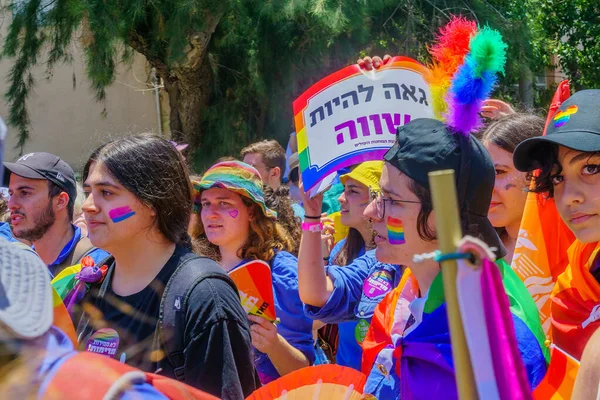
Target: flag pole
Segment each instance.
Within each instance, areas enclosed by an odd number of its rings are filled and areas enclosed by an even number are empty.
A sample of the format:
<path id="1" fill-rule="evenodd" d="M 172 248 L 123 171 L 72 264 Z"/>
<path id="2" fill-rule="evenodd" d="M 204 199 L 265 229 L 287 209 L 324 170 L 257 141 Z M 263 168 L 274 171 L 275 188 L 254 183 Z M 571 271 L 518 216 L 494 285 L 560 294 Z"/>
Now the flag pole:
<path id="1" fill-rule="evenodd" d="M 456 281 L 457 273 L 457 264 L 456 260 L 441 261 L 443 282 L 449 325 L 456 382 L 460 400 L 477 400 L 478 396 L 473 374 L 470 356 L 464 333 L 457 297 Z M 436 217 L 436 229 L 439 249 L 443 254 L 456 253 L 458 243 L 462 238 L 462 231 L 459 216 L 454 174 L 454 170 L 442 170 L 428 173 L 434 210 Z"/>

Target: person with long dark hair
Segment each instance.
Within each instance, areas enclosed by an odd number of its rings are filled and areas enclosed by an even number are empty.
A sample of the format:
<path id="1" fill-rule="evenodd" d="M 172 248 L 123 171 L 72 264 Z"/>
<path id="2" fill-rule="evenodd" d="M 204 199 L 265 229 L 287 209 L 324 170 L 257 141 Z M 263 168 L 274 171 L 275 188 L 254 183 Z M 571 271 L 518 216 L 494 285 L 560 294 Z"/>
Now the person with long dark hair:
<path id="1" fill-rule="evenodd" d="M 239 399 L 248 396 L 258 385 L 253 360 L 249 325 L 234 284 L 214 261 L 193 255 L 187 230 L 192 208 L 192 190 L 186 165 L 177 150 L 167 141 L 156 136 L 145 134 L 114 140 L 98 148 L 86 163 L 83 174 L 84 189 L 87 196 L 83 208 L 91 242 L 111 253 L 111 257 L 99 265 L 106 265 L 105 278 L 93 284 L 81 302 L 80 310 L 74 317 L 81 349 L 109 355 L 131 366 L 172 377 L 224 399 Z"/>

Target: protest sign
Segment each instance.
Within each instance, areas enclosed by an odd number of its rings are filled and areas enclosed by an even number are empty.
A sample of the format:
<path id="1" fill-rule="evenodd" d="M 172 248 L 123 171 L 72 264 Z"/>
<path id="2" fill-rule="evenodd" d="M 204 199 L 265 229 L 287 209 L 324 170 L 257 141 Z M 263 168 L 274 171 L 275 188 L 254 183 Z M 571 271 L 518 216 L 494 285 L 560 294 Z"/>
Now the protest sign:
<path id="1" fill-rule="evenodd" d="M 395 57 L 378 70 L 366 71 L 355 65 L 348 66 L 324 78 L 312 86 L 294 101 L 293 105 L 298 143 L 300 168 L 305 189 L 313 195 L 326 189 L 333 179 L 337 170 L 358 163 L 374 160 L 381 160 L 384 153 L 394 144 L 396 128 L 418 118 L 433 117 L 428 82 L 429 70 L 415 60 L 405 57 Z"/>

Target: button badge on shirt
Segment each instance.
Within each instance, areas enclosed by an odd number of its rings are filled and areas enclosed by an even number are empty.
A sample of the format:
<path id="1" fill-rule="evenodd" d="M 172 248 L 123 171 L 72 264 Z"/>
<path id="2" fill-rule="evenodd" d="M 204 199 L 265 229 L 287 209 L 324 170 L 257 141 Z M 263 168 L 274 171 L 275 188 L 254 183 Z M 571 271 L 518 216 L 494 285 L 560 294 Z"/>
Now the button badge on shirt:
<path id="1" fill-rule="evenodd" d="M 370 298 L 374 298 L 380 296 L 389 292 L 392 288 L 392 274 L 388 271 L 382 270 L 373 272 L 364 282 L 363 291 L 364 295 Z"/>
<path id="2" fill-rule="evenodd" d="M 88 340 L 85 347 L 86 351 L 107 356 L 113 358 L 117 351 L 119 344 L 119 335 L 114 329 L 108 328 L 103 328 L 96 331 Z"/>
<path id="3" fill-rule="evenodd" d="M 370 325 L 368 321 L 364 319 L 359 319 L 359 320 L 355 328 L 355 338 L 358 344 L 361 345 L 365 338 L 368 331 Z"/>

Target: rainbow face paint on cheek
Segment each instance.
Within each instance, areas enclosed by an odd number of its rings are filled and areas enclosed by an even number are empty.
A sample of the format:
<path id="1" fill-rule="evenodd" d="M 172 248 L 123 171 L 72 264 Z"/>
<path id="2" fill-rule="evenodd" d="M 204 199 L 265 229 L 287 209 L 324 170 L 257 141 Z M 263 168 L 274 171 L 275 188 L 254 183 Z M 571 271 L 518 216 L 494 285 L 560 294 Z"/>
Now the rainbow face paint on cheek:
<path id="1" fill-rule="evenodd" d="M 120 222 L 125 220 L 135 215 L 135 212 L 131 210 L 132 209 L 128 206 L 123 206 L 125 207 L 121 207 L 115 208 L 109 211 L 109 216 L 113 222 L 114 223 Z"/>
<path id="2" fill-rule="evenodd" d="M 237 218 L 237 217 L 239 213 L 239 211 L 237 210 L 232 210 L 227 213 L 233 218 Z"/>
<path id="3" fill-rule="evenodd" d="M 388 235 L 388 240 L 390 244 L 397 245 L 405 244 L 404 230 L 402 221 L 398 219 L 392 217 L 388 217 L 386 223 Z"/>

